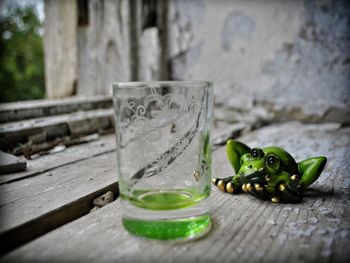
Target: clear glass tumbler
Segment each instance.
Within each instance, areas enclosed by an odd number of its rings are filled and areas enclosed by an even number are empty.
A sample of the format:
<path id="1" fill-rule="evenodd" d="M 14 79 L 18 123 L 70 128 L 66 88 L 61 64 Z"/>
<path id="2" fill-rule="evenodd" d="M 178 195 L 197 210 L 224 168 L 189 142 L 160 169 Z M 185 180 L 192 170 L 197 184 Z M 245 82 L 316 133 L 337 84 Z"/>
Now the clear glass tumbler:
<path id="1" fill-rule="evenodd" d="M 153 81 L 151 82 L 126 82 L 113 84 L 113 92 L 116 126 L 117 150 L 117 165 L 119 177 L 119 187 L 122 206 L 122 221 L 125 228 L 131 233 L 145 237 L 159 239 L 190 239 L 207 233 L 211 225 L 209 206 L 209 197 L 211 186 L 211 155 L 210 130 L 212 117 L 213 91 L 213 83 L 206 81 Z"/>

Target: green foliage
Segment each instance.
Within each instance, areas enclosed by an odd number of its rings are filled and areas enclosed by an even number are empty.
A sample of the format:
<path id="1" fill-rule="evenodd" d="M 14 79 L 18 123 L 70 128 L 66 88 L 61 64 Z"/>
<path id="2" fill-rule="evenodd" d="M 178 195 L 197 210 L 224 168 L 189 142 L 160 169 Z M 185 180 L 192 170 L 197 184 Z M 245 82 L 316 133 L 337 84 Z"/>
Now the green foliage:
<path id="1" fill-rule="evenodd" d="M 44 80 L 43 47 L 42 38 L 39 32 L 42 27 L 41 23 L 37 17 L 33 6 L 27 6 L 21 7 L 13 4 L 8 6 L 6 14 L 0 17 L 0 102 L 8 102 L 22 100 L 39 99 L 43 98 L 45 93 Z"/>

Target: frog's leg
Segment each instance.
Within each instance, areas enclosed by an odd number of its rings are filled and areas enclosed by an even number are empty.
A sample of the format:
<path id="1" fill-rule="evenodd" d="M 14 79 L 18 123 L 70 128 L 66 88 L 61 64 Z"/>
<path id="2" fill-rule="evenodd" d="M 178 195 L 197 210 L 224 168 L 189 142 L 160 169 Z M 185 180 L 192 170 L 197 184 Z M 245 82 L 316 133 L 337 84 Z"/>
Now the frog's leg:
<path id="1" fill-rule="evenodd" d="M 241 166 L 240 160 L 243 155 L 250 152 L 252 150 L 246 145 L 238 141 L 232 140 L 228 140 L 226 144 L 226 150 L 227 156 L 230 162 L 234 169 L 236 174 L 238 174 L 239 171 Z"/>
<path id="2" fill-rule="evenodd" d="M 293 203 L 300 202 L 302 199 L 299 192 L 298 184 L 300 180 L 300 175 L 293 175 L 285 171 L 281 171 L 281 172 L 273 177 L 268 181 L 267 190 L 269 193 L 269 197 L 272 202 L 277 203 Z"/>
<path id="3" fill-rule="evenodd" d="M 239 178 L 241 176 L 237 175 L 234 175 L 236 176 L 231 176 L 221 179 L 217 178 L 213 178 L 212 181 L 212 183 L 218 187 L 221 191 L 231 193 L 231 194 L 236 193 L 241 191 L 241 186 Z"/>
<path id="4" fill-rule="evenodd" d="M 319 156 L 321 157 L 317 157 L 309 158 L 299 163 L 298 162 L 299 171 L 301 175 L 300 181 L 298 185 L 301 191 L 317 180 L 323 170 L 325 166 L 327 161 L 327 157 Z"/>
<path id="5" fill-rule="evenodd" d="M 286 180 L 278 184 L 277 189 L 275 195 L 270 199 L 274 202 L 292 203 L 301 202 L 302 198 L 299 191 L 304 189 L 315 181 L 319 177 L 325 166 L 327 161 L 326 157 L 320 156 L 322 157 L 317 157 L 309 158 L 299 163 L 298 164 L 299 172 L 301 176 L 297 175 L 291 175 L 290 180 Z"/>

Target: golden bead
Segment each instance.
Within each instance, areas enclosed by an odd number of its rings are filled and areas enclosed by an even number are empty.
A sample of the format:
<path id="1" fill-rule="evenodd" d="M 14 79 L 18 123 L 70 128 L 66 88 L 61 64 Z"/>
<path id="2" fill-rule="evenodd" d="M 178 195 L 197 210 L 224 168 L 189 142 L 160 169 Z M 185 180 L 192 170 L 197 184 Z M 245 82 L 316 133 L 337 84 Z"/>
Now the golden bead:
<path id="1" fill-rule="evenodd" d="M 226 186 L 226 191 L 229 193 L 233 193 L 234 191 L 233 185 L 232 182 L 229 182 Z"/>
<path id="2" fill-rule="evenodd" d="M 225 185 L 223 180 L 220 180 L 217 185 L 220 190 L 225 191 Z"/>
<path id="3" fill-rule="evenodd" d="M 263 187 L 259 184 L 257 182 L 254 186 L 257 191 L 263 191 Z"/>
<path id="4" fill-rule="evenodd" d="M 279 187 L 279 189 L 281 192 L 285 190 L 286 189 L 286 185 L 284 184 L 280 184 Z"/>
<path id="5" fill-rule="evenodd" d="M 250 191 L 248 192 L 252 191 L 253 188 L 251 184 L 249 182 L 246 186 L 247 191 Z"/>
<path id="6" fill-rule="evenodd" d="M 278 197 L 275 197 L 271 198 L 271 201 L 275 203 L 278 203 L 279 202 L 279 198 Z"/>

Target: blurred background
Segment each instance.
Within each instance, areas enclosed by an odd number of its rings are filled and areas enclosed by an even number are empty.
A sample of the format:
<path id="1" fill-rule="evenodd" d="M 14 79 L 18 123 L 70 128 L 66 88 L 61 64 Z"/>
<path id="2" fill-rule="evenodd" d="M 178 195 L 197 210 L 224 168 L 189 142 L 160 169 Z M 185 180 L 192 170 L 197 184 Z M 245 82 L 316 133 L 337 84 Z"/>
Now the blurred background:
<path id="1" fill-rule="evenodd" d="M 41 99 L 45 97 L 44 68 L 43 35 L 43 20 L 44 18 L 43 1 L 8 1 L 0 0 L 0 102 L 7 102 L 20 100 Z"/>
<path id="2" fill-rule="evenodd" d="M 215 84 L 215 119 L 230 122 L 242 121 L 251 123 L 290 120 L 313 122 L 333 121 L 345 124 L 350 123 L 350 53 L 350 1 L 334 0 L 280 0 L 252 1 L 206 0 L 64 0 L 60 1 L 48 0 L 0 0 L 1 15 L 0 26 L 0 102 L 40 99 L 64 98 L 74 96 L 90 97 L 111 94 L 111 83 L 117 81 L 199 79 L 212 80 Z"/>

